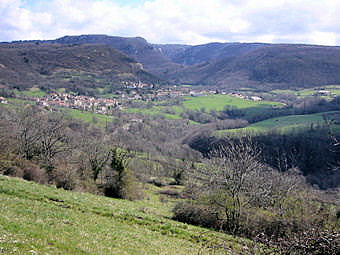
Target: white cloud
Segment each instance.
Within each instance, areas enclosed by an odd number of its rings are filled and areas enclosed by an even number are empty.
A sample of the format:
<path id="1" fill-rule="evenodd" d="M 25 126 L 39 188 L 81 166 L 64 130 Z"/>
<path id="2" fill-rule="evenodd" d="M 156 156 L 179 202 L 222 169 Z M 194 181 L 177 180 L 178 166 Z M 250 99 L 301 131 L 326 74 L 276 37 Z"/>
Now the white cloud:
<path id="1" fill-rule="evenodd" d="M 213 0 L 206 1 L 188 0 L 153 0 L 137 6 L 129 5 L 122 6 L 112 0 L 68 0 L 38 1 L 34 8 L 24 7 L 22 0 L 0 0 L 0 41 L 24 39 L 51 39 L 66 35 L 81 34 L 104 34 L 126 36 L 141 36 L 154 43 L 183 43 L 196 44 L 214 41 L 236 41 L 293 42 L 334 45 L 339 44 L 340 26 L 338 15 L 340 11 L 340 1 L 336 0 Z"/>

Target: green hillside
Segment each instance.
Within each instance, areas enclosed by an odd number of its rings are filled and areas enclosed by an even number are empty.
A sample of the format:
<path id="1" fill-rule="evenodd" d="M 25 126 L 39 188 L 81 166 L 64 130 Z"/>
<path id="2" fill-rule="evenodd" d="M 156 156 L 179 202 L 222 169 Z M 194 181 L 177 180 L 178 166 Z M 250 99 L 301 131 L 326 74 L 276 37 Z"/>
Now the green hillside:
<path id="1" fill-rule="evenodd" d="M 248 254 L 244 248 L 248 241 L 234 238 L 230 236 L 170 220 L 171 210 L 174 204 L 175 200 L 156 193 L 161 189 L 154 186 L 146 186 L 146 195 L 144 200 L 134 202 L 103 197 L 85 193 L 71 192 L 49 186 L 45 186 L 25 181 L 15 178 L 0 176 L 0 254 L 7 254 L 156 254 L 200 254 L 212 254 L 208 252 L 207 244 L 215 244 L 224 241 L 227 246 L 237 254 Z M 221 251 L 213 254 L 225 254 Z"/>
<path id="2" fill-rule="evenodd" d="M 290 89 L 281 90 L 279 89 L 270 91 L 270 93 L 277 94 L 287 94 L 294 95 L 300 98 L 301 98 L 309 96 L 318 95 L 323 98 L 327 99 L 331 99 L 335 96 L 339 96 L 340 94 L 340 85 L 329 85 L 327 86 L 322 86 L 315 88 L 304 89 L 298 90 L 288 90 Z M 323 92 L 324 94 L 321 93 Z"/>
<path id="3" fill-rule="evenodd" d="M 336 118 L 334 119 L 339 119 L 340 113 L 339 111 L 334 111 L 330 112 L 326 112 L 313 114 L 301 115 L 293 115 L 273 118 L 258 122 L 252 124 L 244 128 L 225 130 L 218 131 L 217 134 L 222 136 L 226 134 L 235 133 L 263 133 L 267 132 L 276 131 L 284 133 L 291 131 L 295 129 L 304 129 L 313 127 L 322 126 L 325 124 L 323 119 L 323 115 L 327 115 L 331 119 Z M 339 125 L 336 125 L 334 129 L 338 130 Z"/>

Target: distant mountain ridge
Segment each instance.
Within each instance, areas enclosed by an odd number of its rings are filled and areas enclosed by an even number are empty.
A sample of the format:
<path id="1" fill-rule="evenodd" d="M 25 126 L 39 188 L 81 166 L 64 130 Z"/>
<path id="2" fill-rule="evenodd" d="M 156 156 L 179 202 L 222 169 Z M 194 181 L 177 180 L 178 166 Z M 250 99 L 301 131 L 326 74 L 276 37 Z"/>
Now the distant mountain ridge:
<path id="1" fill-rule="evenodd" d="M 193 65 L 209 61 L 213 61 L 228 57 L 239 56 L 243 54 L 258 48 L 261 47 L 268 46 L 268 44 L 258 43 L 210 43 L 206 44 L 188 47 L 182 51 L 168 57 L 176 63 L 187 65 Z"/>
<path id="2" fill-rule="evenodd" d="M 238 87 L 242 86 L 259 87 L 257 86 L 272 87 L 285 87 L 289 88 L 300 87 L 310 87 L 328 84 L 340 84 L 340 48 L 336 47 L 301 45 L 259 45 L 245 44 L 243 48 L 239 48 L 239 54 L 229 54 L 221 55 L 217 58 L 189 66 L 177 72 L 169 74 L 168 80 L 174 79 L 178 82 L 184 81 L 190 84 L 214 84 L 217 86 Z"/>
<path id="3" fill-rule="evenodd" d="M 177 44 L 152 44 L 140 37 L 122 37 L 102 35 L 81 35 L 79 36 L 65 36 L 56 40 L 40 41 L 32 41 L 36 43 L 43 43 L 69 45 L 82 45 L 101 44 L 122 52 L 141 64 L 143 70 L 160 79 L 176 84 L 208 85 L 212 86 L 237 88 L 241 87 L 286 88 L 310 87 L 329 84 L 340 84 L 340 47 L 294 44 L 241 43 L 211 43 L 193 46 Z"/>
<path id="4" fill-rule="evenodd" d="M 102 35 L 82 35 L 80 36 L 66 36 L 55 40 L 50 42 L 54 42 L 64 44 L 104 44 L 116 50 L 120 51 L 133 58 L 138 62 L 142 64 L 145 69 L 155 74 L 156 75 L 160 75 L 159 70 L 163 70 L 167 68 L 175 69 L 178 65 L 167 58 L 156 48 L 151 44 L 147 42 L 144 38 L 140 37 L 122 37 Z"/>
<path id="5" fill-rule="evenodd" d="M 26 43 L 4 43 L 0 44 L 0 85 L 7 87 L 17 87 L 21 88 L 37 86 L 47 87 L 64 87 L 91 88 L 119 85 L 120 81 L 143 81 L 153 83 L 160 82 L 157 78 L 143 69 L 141 65 L 132 58 L 106 45 L 88 44 L 68 44 L 66 45 L 55 43 L 24 42 Z"/>

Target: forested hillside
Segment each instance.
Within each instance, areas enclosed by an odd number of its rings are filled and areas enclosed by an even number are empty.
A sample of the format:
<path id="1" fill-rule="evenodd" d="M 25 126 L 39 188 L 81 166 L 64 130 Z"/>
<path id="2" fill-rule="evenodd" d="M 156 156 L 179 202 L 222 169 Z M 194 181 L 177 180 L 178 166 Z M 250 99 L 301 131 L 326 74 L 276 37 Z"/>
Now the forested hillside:
<path id="1" fill-rule="evenodd" d="M 189 45 L 167 44 L 152 44 L 140 37 L 119 37 L 103 35 L 83 35 L 79 36 L 66 36 L 55 40 L 43 41 L 30 41 L 17 43 L 15 47 L 24 47 L 23 44 L 36 43 L 46 44 L 45 49 L 56 43 L 80 47 L 80 45 L 97 44 L 102 44 L 125 54 L 141 64 L 142 79 L 155 82 L 155 78 L 151 78 L 145 72 L 149 72 L 160 79 L 176 84 L 188 84 L 230 88 L 251 87 L 267 89 L 280 88 L 306 88 L 323 85 L 340 84 L 340 78 L 340 48 L 327 46 L 288 44 L 240 43 L 211 43 L 193 46 Z M 99 56 L 92 56 L 96 60 Z"/>
<path id="2" fill-rule="evenodd" d="M 105 45 L 67 45 L 46 43 L 42 44 L 38 43 L 28 43 L 0 44 L 0 84 L 6 87 L 29 88 L 35 86 L 40 86 L 46 89 L 67 87 L 75 91 L 90 88 L 104 87 L 109 84 L 114 87 L 119 87 L 121 81 L 132 81 L 136 82 L 140 81 L 157 83 L 158 79 L 146 71 L 133 59 L 124 54 Z"/>

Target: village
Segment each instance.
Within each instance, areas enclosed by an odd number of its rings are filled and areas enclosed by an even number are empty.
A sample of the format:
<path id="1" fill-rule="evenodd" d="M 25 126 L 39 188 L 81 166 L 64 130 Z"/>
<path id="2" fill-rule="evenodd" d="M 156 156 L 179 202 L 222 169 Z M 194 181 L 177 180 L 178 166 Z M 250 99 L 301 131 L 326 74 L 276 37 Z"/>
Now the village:
<path id="1" fill-rule="evenodd" d="M 120 110 L 135 101 L 142 101 L 146 102 L 155 101 L 160 101 L 174 98 L 191 96 L 192 97 L 198 97 L 216 94 L 222 94 L 253 101 L 261 101 L 261 97 L 253 96 L 249 97 L 238 93 L 229 93 L 222 91 L 199 89 L 192 89 L 192 87 L 178 86 L 175 85 L 157 89 L 145 85 L 141 86 L 128 84 L 125 85 L 123 90 L 117 90 L 114 96 L 110 98 L 99 97 L 79 95 L 75 95 L 71 93 L 55 93 L 39 98 L 32 98 L 36 103 L 38 105 L 46 107 L 54 107 L 56 106 L 94 112 L 101 114 L 108 114 L 111 110 L 116 109 Z"/>
<path id="2" fill-rule="evenodd" d="M 138 82 L 123 82 L 121 88 L 116 90 L 111 95 L 98 95 L 96 96 L 80 95 L 70 92 L 55 92 L 39 97 L 23 95 L 16 95 L 17 98 L 27 100 L 34 101 L 36 105 L 50 109 L 57 107 L 69 108 L 98 113 L 101 114 L 109 114 L 113 110 L 121 110 L 128 107 L 135 102 L 155 102 L 164 101 L 169 99 L 189 97 L 199 97 L 217 94 L 227 95 L 247 100 L 256 101 L 261 101 L 262 98 L 255 96 L 248 96 L 238 93 L 208 89 L 188 85 L 186 86 L 170 85 L 156 88 L 155 85 Z M 8 103 L 7 99 L 1 96 L 0 103 L 4 104 Z"/>

